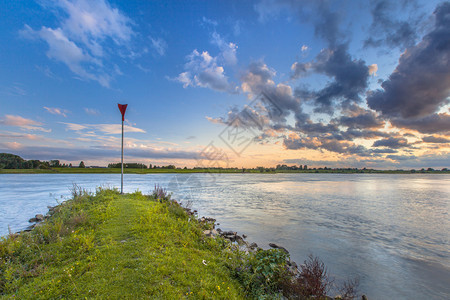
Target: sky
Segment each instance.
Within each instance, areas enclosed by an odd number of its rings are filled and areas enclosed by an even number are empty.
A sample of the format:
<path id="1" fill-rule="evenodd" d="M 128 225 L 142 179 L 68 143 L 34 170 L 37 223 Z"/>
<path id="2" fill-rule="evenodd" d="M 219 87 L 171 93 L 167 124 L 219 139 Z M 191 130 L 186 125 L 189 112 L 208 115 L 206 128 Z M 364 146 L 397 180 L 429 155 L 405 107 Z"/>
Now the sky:
<path id="1" fill-rule="evenodd" d="M 117 103 L 128 104 L 125 119 L 125 161 L 161 165 L 174 164 L 178 167 L 272 167 L 278 164 L 383 169 L 442 168 L 450 166 L 450 2 L 426 0 L 322 1 L 291 0 L 223 1 L 16 0 L 0 1 L 0 152 L 17 154 L 26 159 L 52 160 L 76 164 L 83 160 L 87 165 L 106 166 L 109 162 L 120 162 L 121 118 Z"/>

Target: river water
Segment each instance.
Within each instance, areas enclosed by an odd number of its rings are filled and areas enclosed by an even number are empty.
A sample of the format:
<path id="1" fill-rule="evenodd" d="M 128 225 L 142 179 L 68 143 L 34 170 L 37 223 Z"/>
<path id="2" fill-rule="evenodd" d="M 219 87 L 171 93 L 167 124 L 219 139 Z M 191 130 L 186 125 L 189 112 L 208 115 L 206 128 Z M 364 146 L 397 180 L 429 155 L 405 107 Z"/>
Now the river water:
<path id="1" fill-rule="evenodd" d="M 349 278 L 359 278 L 359 290 L 371 299 L 450 299 L 450 176 L 431 174 L 298 174 L 124 174 L 124 192 L 132 192 L 138 189 L 144 193 L 151 193 L 156 183 L 172 192 L 174 198 L 198 211 L 199 216 L 215 217 L 223 230 L 233 230 L 248 236 L 247 240 L 267 249 L 269 242 L 274 242 L 288 249 L 293 260 L 300 264 L 311 254 L 318 256 L 322 259 L 337 283 Z M 46 214 L 48 205 L 54 205 L 68 198 L 73 183 L 92 191 L 98 186 L 120 186 L 120 174 L 0 174 L 0 236 L 23 229 L 28 225 L 28 219 L 39 213 Z"/>

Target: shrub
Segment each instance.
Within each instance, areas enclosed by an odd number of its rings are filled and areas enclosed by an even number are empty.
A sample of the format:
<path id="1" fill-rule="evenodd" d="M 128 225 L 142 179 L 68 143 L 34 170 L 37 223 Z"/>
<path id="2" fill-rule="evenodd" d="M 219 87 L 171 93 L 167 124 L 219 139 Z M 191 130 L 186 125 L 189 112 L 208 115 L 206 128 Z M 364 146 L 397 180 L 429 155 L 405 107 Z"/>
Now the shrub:
<path id="1" fill-rule="evenodd" d="M 171 200 L 170 199 L 171 197 L 171 194 L 167 192 L 168 191 L 164 188 L 156 184 L 155 183 L 155 187 L 152 193 L 152 195 L 155 199 L 161 201 L 159 202 Z"/>
<path id="2" fill-rule="evenodd" d="M 255 298 L 270 298 L 282 296 L 280 294 L 283 282 L 290 280 L 290 274 L 286 267 L 286 262 L 288 258 L 288 254 L 278 249 L 272 249 L 268 250 L 260 250 L 256 253 L 247 255 L 247 260 L 243 259 L 241 264 L 234 270 L 236 276 L 243 285 L 248 295 Z"/>

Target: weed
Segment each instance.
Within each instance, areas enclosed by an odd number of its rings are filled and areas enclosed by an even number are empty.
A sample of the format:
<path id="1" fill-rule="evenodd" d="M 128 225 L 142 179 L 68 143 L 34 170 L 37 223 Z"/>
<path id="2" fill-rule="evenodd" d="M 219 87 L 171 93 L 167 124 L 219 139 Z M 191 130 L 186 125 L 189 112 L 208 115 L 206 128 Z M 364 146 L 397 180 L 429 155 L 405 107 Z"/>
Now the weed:
<path id="1" fill-rule="evenodd" d="M 156 184 L 155 183 L 155 187 L 152 193 L 152 195 L 155 199 L 161 201 L 159 202 L 171 200 L 170 199 L 171 197 L 171 194 L 167 192 L 168 191 L 164 188 Z"/>

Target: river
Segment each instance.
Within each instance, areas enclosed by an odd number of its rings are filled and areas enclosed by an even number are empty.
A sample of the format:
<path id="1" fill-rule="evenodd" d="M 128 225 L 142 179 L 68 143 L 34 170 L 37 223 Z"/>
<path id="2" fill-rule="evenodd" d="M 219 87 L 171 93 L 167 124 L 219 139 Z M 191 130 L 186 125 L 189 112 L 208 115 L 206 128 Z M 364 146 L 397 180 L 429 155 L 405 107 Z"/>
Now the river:
<path id="1" fill-rule="evenodd" d="M 322 259 L 336 282 L 355 277 L 359 279 L 359 290 L 371 299 L 450 299 L 450 221 L 449 217 L 450 197 L 450 175 L 424 174 L 299 174 L 124 174 L 124 192 L 132 192 L 138 189 L 144 193 L 150 193 L 156 183 L 169 189 L 176 199 L 198 211 L 199 215 L 216 218 L 223 230 L 233 230 L 248 236 L 247 240 L 266 248 L 269 242 L 274 242 L 288 249 L 294 262 L 302 263 L 310 253 Z M 39 213 L 46 214 L 47 205 L 54 205 L 70 197 L 70 189 L 74 183 L 93 192 L 97 186 L 120 186 L 120 174 L 0 174 L 0 236 L 23 229 L 28 225 L 28 219 Z"/>

